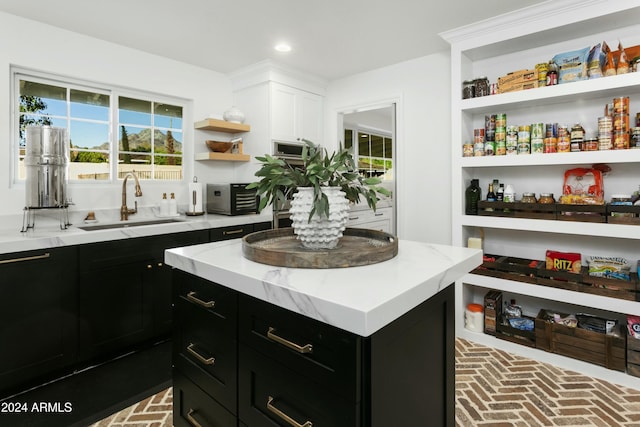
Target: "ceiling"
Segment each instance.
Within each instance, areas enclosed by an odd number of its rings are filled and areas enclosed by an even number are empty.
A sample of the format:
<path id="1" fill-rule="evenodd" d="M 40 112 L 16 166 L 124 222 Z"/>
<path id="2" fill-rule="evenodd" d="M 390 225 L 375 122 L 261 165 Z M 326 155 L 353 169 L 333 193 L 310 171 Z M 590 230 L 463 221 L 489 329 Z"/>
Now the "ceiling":
<path id="1" fill-rule="evenodd" d="M 449 0 L 442 3 L 424 0 L 210 0 L 113 0 L 100 2 L 88 0 L 29 0 L 0 2 L 0 11 L 24 17 L 104 40 L 220 72 L 227 73 L 269 59 L 330 81 L 342 77 L 427 55 L 448 49 L 448 45 L 439 37 L 438 33 L 538 3 L 545 0 Z M 273 45 L 286 40 L 292 47 L 292 51 L 285 54 L 274 51 Z"/>

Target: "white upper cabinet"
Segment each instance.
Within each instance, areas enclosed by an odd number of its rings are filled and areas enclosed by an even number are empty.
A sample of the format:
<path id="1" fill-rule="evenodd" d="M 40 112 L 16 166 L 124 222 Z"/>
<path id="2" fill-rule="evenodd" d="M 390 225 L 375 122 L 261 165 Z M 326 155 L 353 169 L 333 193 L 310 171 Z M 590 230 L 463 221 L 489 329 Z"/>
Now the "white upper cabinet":
<path id="1" fill-rule="evenodd" d="M 322 134 L 323 114 L 322 97 L 316 94 L 281 84 L 272 82 L 271 87 L 271 135 L 273 139 L 288 141 L 297 141 L 300 137 L 322 144 Z"/>

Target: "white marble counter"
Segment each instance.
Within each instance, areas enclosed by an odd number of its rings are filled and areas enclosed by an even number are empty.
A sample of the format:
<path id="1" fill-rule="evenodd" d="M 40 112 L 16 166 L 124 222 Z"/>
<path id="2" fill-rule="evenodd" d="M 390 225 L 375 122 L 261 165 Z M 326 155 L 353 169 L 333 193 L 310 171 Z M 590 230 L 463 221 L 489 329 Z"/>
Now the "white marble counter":
<path id="1" fill-rule="evenodd" d="M 233 216 L 207 214 L 200 216 L 191 216 L 181 215 L 175 218 L 177 222 L 139 226 L 135 226 L 136 222 L 162 219 L 155 216 L 153 210 L 149 208 L 141 208 L 137 214 L 130 216 L 127 227 L 87 231 L 80 228 L 85 226 L 96 225 L 124 224 L 119 219 L 119 210 L 96 211 L 98 222 L 94 224 L 84 224 L 84 218 L 87 212 L 69 212 L 71 225 L 65 230 L 60 229 L 60 222 L 57 210 L 49 210 L 37 212 L 35 220 L 35 227 L 25 232 L 21 232 L 22 226 L 22 215 L 16 215 L 0 217 L 0 254 L 97 242 L 191 231 L 261 222 L 272 221 L 272 213 L 265 211 L 260 214 Z"/>
<path id="2" fill-rule="evenodd" d="M 241 239 L 166 250 L 164 262 L 176 268 L 292 311 L 363 336 L 369 336 L 435 294 L 482 263 L 482 254 L 480 250 L 400 240 L 398 254 L 394 259 L 368 266 L 334 269 L 303 269 L 276 267 L 251 261 L 243 257 Z"/>

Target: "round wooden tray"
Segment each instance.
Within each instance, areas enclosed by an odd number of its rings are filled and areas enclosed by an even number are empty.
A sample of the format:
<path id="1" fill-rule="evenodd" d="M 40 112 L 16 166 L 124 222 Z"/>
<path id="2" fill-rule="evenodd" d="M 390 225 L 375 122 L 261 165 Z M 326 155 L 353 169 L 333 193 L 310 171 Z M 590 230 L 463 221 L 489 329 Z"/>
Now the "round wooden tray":
<path id="1" fill-rule="evenodd" d="M 344 232 L 337 247 L 329 250 L 313 250 L 304 248 L 294 233 L 292 228 L 281 228 L 277 229 L 256 232 L 244 236 L 242 240 L 242 250 L 245 258 L 264 264 L 297 268 L 341 268 L 374 264 L 391 259 L 397 255 L 398 251 L 397 237 L 377 230 L 347 228 Z"/>

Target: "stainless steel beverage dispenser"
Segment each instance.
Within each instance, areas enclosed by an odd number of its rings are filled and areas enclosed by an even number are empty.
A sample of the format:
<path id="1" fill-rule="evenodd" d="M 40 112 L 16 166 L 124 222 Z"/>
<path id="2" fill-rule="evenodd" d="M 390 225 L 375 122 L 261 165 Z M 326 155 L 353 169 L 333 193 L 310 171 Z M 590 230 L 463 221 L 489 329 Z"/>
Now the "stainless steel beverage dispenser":
<path id="1" fill-rule="evenodd" d="M 26 152 L 24 161 L 26 170 L 26 208 L 59 208 L 67 206 L 67 172 L 69 157 L 69 147 L 66 136 L 66 129 L 47 126 L 28 126 L 26 130 Z"/>
<path id="2" fill-rule="evenodd" d="M 47 126 L 28 126 L 26 130 L 26 151 L 24 161 L 26 172 L 25 198 L 26 202 L 24 210 L 22 232 L 26 232 L 29 228 L 34 228 L 35 222 L 34 214 L 36 210 L 58 208 L 60 219 L 60 228 L 65 229 L 70 225 L 68 216 L 67 181 L 67 173 L 69 158 L 69 146 L 66 135 L 66 129 Z"/>

